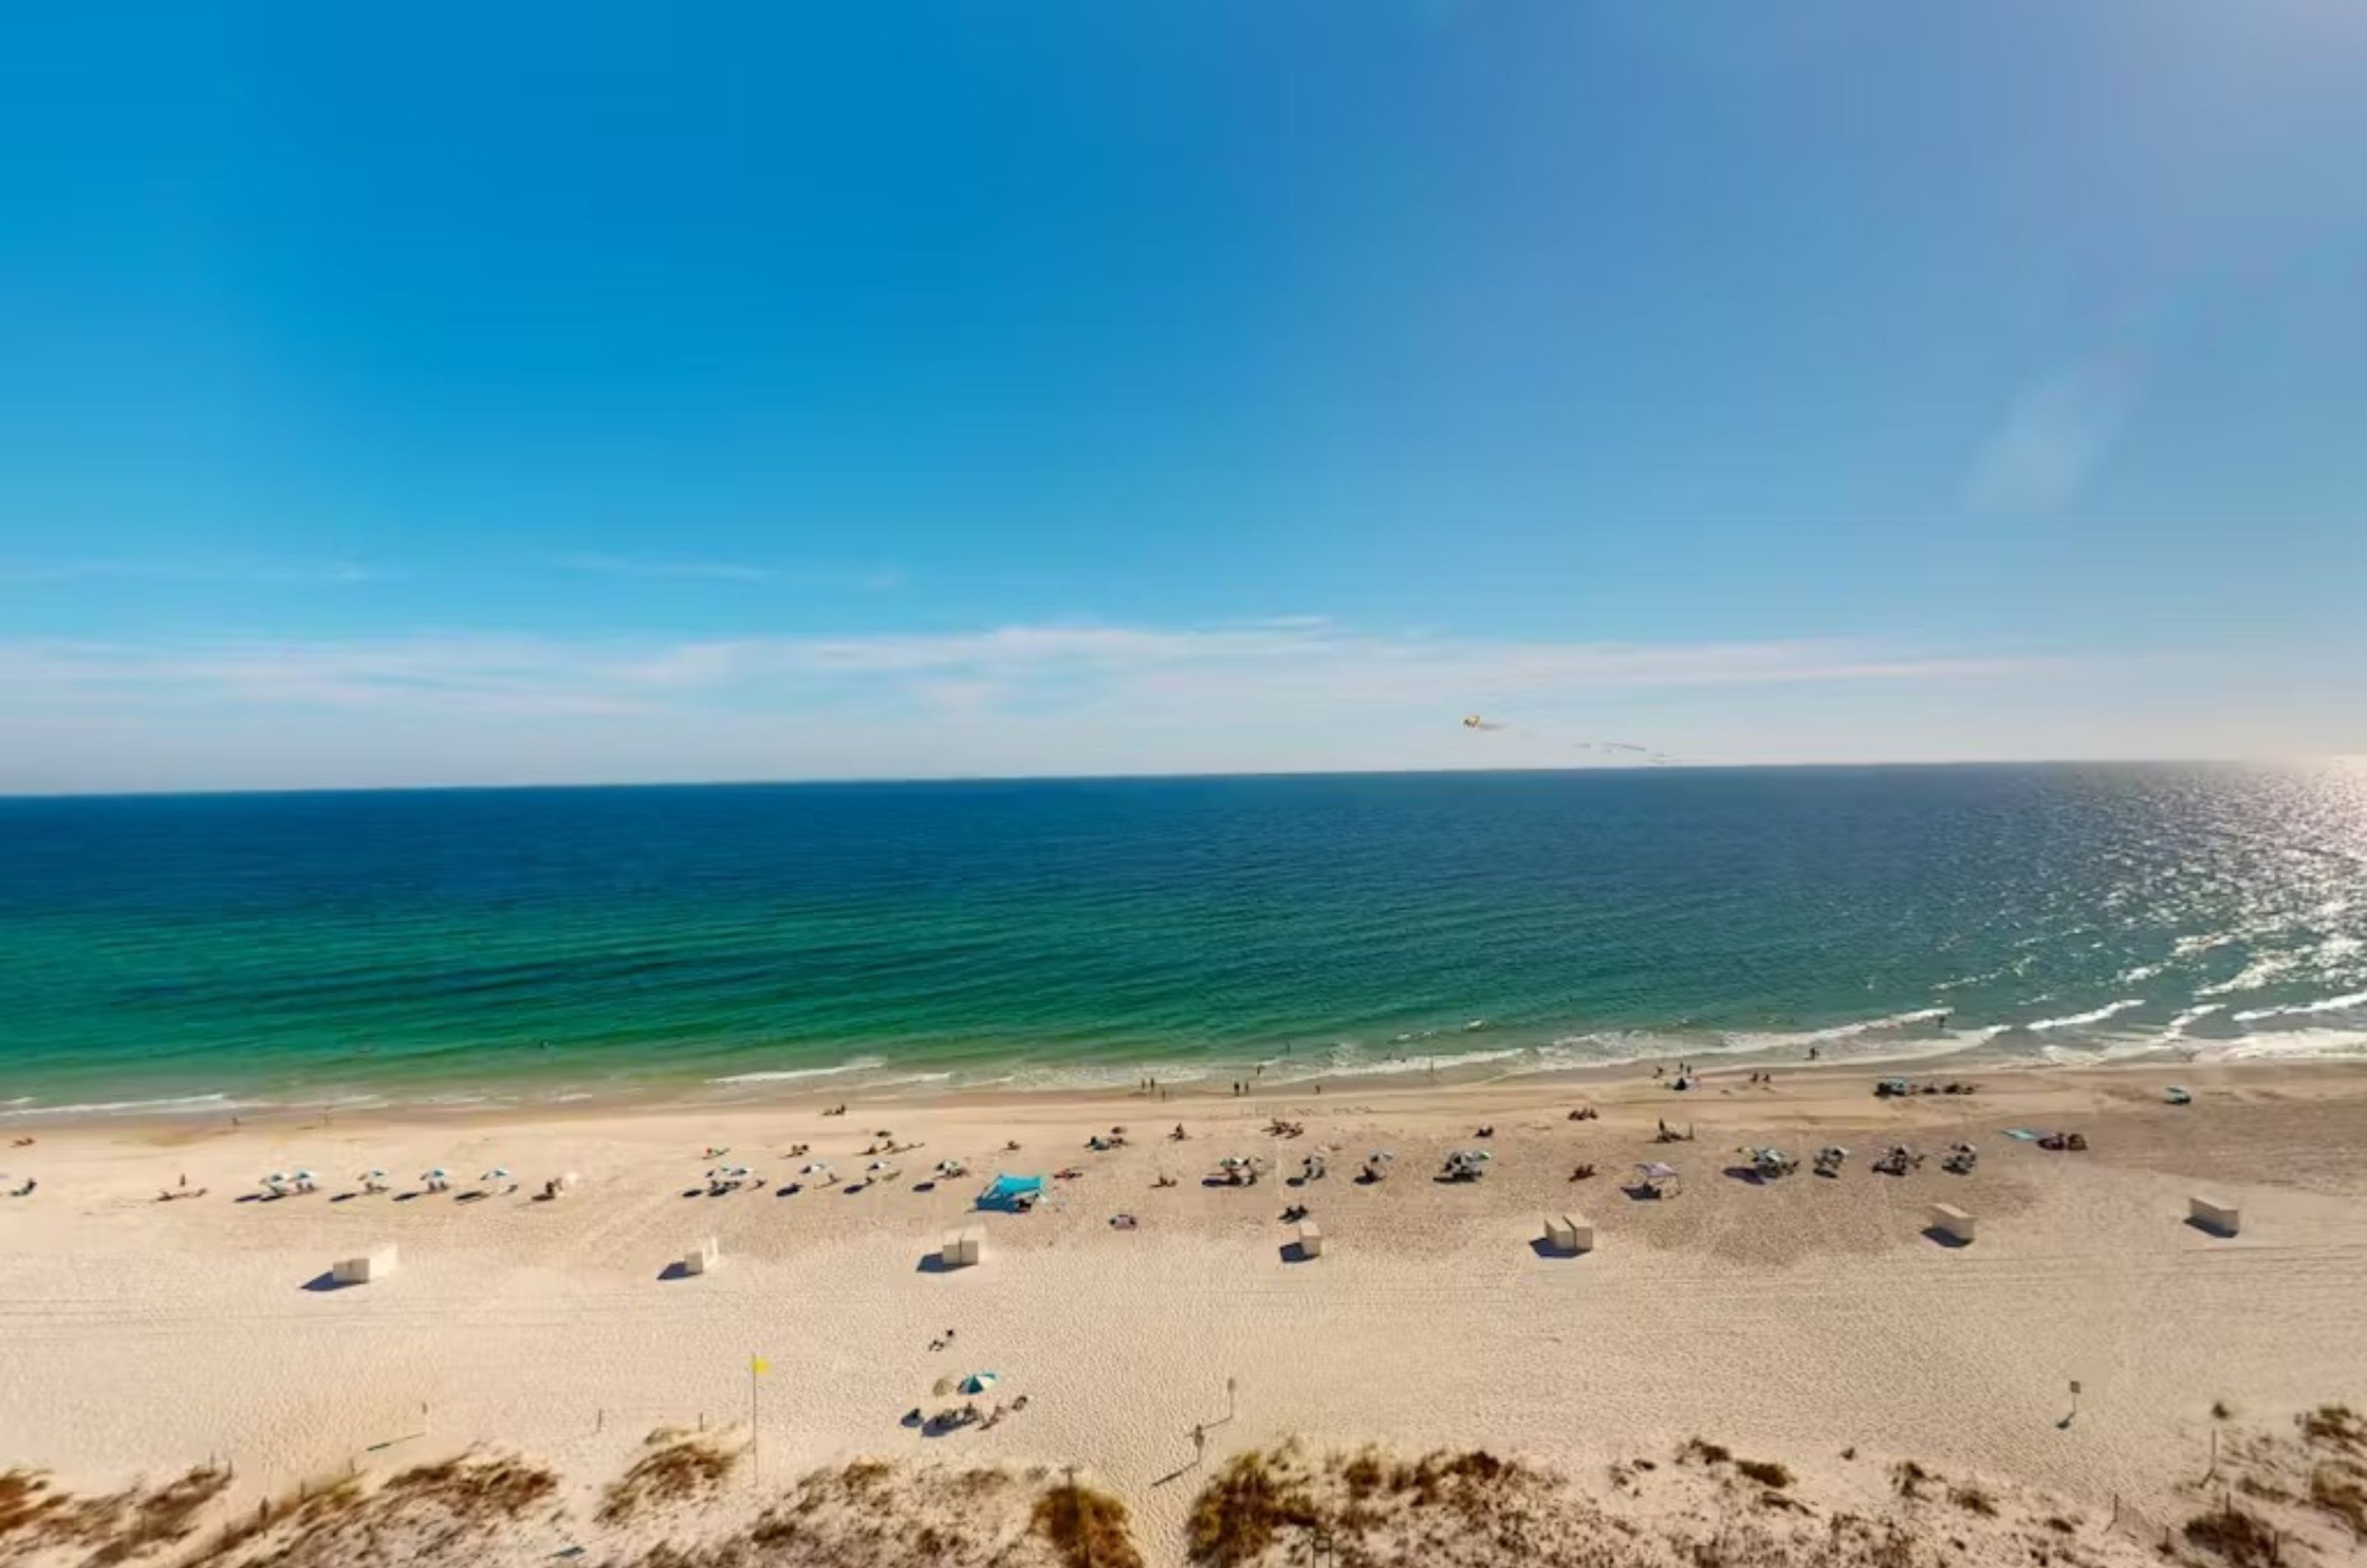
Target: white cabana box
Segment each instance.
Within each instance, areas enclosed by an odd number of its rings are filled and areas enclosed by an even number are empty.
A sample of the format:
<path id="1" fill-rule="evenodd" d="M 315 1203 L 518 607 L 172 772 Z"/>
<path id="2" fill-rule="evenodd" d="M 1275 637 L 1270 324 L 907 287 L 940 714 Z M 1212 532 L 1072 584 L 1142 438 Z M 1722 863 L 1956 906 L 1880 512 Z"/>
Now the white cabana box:
<path id="1" fill-rule="evenodd" d="M 1594 1244 L 1593 1225 L 1584 1215 L 1565 1214 L 1547 1218 L 1545 1223 L 1545 1241 L 1549 1250 L 1567 1256 L 1592 1250 Z"/>
<path id="2" fill-rule="evenodd" d="M 1949 1204 L 1936 1204 L 1931 1207 L 1930 1224 L 1931 1228 L 1960 1244 L 1968 1244 L 1975 1240 L 1976 1233 L 1976 1218 L 1963 1210 Z"/>
<path id="3" fill-rule="evenodd" d="M 974 1266 L 981 1262 L 983 1258 L 984 1234 L 982 1228 L 970 1228 L 946 1232 L 939 1251 L 940 1268 L 948 1269 Z"/>
<path id="4" fill-rule="evenodd" d="M 1297 1230 L 1297 1240 L 1299 1255 L 1304 1259 L 1322 1257 L 1324 1245 L 1323 1235 L 1319 1225 L 1310 1220 L 1298 1224 Z"/>
<path id="5" fill-rule="evenodd" d="M 2189 1198 L 2189 1220 L 2195 1226 L 2223 1236 L 2234 1236 L 2240 1230 L 2240 1211 L 2237 1203 L 2211 1196 L 2197 1194 Z"/>
<path id="6" fill-rule="evenodd" d="M 687 1275 L 697 1275 L 712 1271 L 719 1266 L 720 1258 L 719 1245 L 716 1237 L 710 1236 L 699 1241 L 685 1252 L 681 1261 L 682 1272 Z"/>
<path id="7" fill-rule="evenodd" d="M 393 1243 L 375 1246 L 363 1255 L 337 1261 L 331 1269 L 333 1281 L 339 1286 L 368 1283 L 387 1278 L 396 1272 L 399 1267 L 398 1248 Z"/>

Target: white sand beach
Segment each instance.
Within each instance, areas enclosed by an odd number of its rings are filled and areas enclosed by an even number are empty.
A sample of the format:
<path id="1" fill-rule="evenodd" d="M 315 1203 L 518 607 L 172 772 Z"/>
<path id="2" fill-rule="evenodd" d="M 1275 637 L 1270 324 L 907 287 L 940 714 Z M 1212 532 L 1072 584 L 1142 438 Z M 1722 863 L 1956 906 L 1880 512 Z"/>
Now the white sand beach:
<path id="1" fill-rule="evenodd" d="M 1079 1467 L 1129 1506 L 1151 1562 L 1174 1562 L 1189 1497 L 1227 1454 L 1298 1435 L 1319 1443 L 1484 1448 L 1576 1474 L 1700 1437 L 1774 1458 L 1841 1490 L 1904 1458 L 2146 1518 L 2169 1517 L 2176 1485 L 2209 1462 L 2214 1402 L 2265 1424 L 2326 1401 L 2367 1401 L 2367 1069 L 2270 1065 L 1977 1073 L 1978 1094 L 1875 1100 L 1866 1070 L 1713 1075 L 1686 1095 L 1648 1080 L 1357 1089 L 1257 1098 L 968 1098 L 856 1104 L 841 1119 L 812 1100 L 719 1110 L 675 1107 L 48 1128 L 5 1162 L 38 1190 L 0 1203 L 0 1465 L 39 1466 L 87 1489 L 227 1460 L 244 1499 L 499 1443 L 556 1468 L 584 1506 L 660 1425 L 722 1431 L 749 1422 L 753 1355 L 763 1485 L 857 1457 Z M 942 1378 L 992 1371 L 1000 1419 L 941 1434 L 905 1423 Z M 1035 1213 L 973 1213 L 990 1176 L 1069 1169 Z M 400 1271 L 365 1285 L 320 1289 L 334 1262 L 387 1242 L 400 1247 Z M 1594 1250 L 1569 1258 L 1535 1247 L 1543 1219 L 1572 1211 L 1592 1222 Z M 1765 1144 L 1802 1157 L 1800 1172 L 1763 1183 L 1741 1178 L 1739 1148 Z M 984 1261 L 948 1272 L 930 1261 L 946 1231 L 982 1226 Z M 2185 1223 L 2197 1192 L 2240 1206 L 2241 1232 L 2216 1237 Z M 1282 1210 L 1304 1202 L 1323 1230 L 1322 1257 L 1293 1261 Z M 1622 1190 L 1636 1162 L 1675 1164 L 1682 1190 L 1654 1201 Z M 1976 1216 L 1976 1240 L 1950 1247 L 1924 1234 L 1935 1201 Z M 1272 1161 L 1254 1187 L 1203 1185 L 1221 1156 Z M 2005 1127 L 2081 1132 L 2086 1152 L 2052 1152 L 2000 1135 Z M 1478 1181 L 1433 1180 L 1448 1150 L 1493 1154 Z M 860 1180 L 880 1130 L 903 1145 L 894 1179 Z M 260 1175 L 316 1171 L 319 1191 L 258 1198 Z M 1933 1156 L 1903 1178 L 1867 1168 L 1894 1142 Z M 706 1171 L 744 1164 L 764 1184 L 709 1197 Z M 1837 1179 L 1811 1176 L 1804 1161 L 1825 1143 L 1852 1150 Z M 687 1278 L 668 1267 L 711 1235 L 721 1264 Z M 1961 1139 L 1981 1151 L 1970 1175 L 1942 1172 L 1938 1153 Z M 818 1157 L 844 1179 L 784 1191 Z M 1374 1149 L 1396 1153 L 1385 1181 L 1353 1179 Z M 1318 1149 L 1331 1150 L 1324 1179 L 1286 1184 Z M 357 1172 L 390 1171 L 391 1192 L 362 1194 Z M 536 1195 L 562 1171 L 583 1179 L 555 1201 Z M 417 1176 L 440 1167 L 455 1190 L 425 1194 Z M 930 1185 L 936 1162 L 956 1156 L 970 1173 Z M 2193 1089 L 2191 1106 L 2163 1103 L 2169 1079 Z M 1662 1118 L 1695 1137 L 1655 1145 Z M 1117 1125 L 1126 1147 L 1087 1150 Z"/>

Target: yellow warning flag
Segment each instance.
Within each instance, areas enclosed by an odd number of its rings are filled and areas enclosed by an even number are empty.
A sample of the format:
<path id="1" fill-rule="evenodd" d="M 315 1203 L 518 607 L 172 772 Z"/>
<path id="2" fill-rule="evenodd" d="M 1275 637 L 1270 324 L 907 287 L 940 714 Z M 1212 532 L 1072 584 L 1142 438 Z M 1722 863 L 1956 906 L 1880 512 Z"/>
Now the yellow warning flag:
<path id="1" fill-rule="evenodd" d="M 770 1371 L 770 1361 L 763 1358 L 751 1356 L 752 1375 L 763 1375 Z"/>

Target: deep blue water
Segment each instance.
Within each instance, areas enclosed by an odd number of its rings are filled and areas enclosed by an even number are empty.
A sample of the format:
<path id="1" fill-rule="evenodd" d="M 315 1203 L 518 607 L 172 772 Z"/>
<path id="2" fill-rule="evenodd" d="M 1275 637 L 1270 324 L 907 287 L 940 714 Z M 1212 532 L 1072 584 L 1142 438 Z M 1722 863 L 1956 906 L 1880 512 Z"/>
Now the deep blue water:
<path id="1" fill-rule="evenodd" d="M 19 1115 L 74 1104 L 214 1094 L 250 1099 L 592 1092 L 634 1084 L 842 1069 L 840 1082 L 1105 1079 L 1412 1071 L 1435 1055 L 1497 1071 L 1676 1052 L 1764 1049 L 1894 1056 L 1969 1043 L 2058 1059 L 2169 1052 L 2338 1054 L 2367 1048 L 2367 774 L 2348 769 L 2055 767 L 1707 770 L 939 784 L 644 788 L 0 800 L 0 1100 Z"/>

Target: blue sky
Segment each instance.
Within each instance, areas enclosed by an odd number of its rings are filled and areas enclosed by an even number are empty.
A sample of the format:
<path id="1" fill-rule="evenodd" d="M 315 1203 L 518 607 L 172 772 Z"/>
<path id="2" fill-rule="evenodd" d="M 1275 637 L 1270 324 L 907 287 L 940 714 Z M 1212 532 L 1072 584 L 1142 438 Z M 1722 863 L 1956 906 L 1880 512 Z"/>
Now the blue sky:
<path id="1" fill-rule="evenodd" d="M 850 6 L 569 7 L 58 6 L 16 20 L 0 82 L 0 790 L 1588 763 L 1577 741 L 1615 735 L 1701 762 L 2367 750 L 2367 12 L 2339 0 L 2004 0 L 1945 8 L 1850 0 L 1304 0 L 939 4 Z"/>

